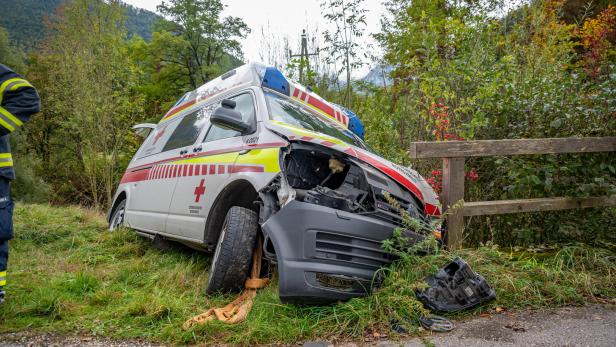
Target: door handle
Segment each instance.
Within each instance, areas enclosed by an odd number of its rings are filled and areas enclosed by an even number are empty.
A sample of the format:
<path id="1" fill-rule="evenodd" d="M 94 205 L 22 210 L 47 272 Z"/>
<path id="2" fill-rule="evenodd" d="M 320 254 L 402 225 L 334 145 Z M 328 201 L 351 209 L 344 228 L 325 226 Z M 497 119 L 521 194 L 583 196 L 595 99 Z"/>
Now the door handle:
<path id="1" fill-rule="evenodd" d="M 198 148 L 193 148 L 193 152 L 196 153 L 202 151 L 202 147 L 196 147 Z"/>
<path id="2" fill-rule="evenodd" d="M 183 155 L 188 153 L 188 150 L 181 150 L 180 153 L 180 155 Z"/>

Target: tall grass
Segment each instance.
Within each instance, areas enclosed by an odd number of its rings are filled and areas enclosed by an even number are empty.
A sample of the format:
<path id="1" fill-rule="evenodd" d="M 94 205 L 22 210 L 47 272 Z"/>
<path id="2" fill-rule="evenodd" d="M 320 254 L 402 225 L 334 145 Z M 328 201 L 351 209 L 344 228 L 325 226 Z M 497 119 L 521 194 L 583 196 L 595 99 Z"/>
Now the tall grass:
<path id="1" fill-rule="evenodd" d="M 485 306 L 455 316 L 476 314 L 498 306 L 512 308 L 556 306 L 581 303 L 598 298 L 615 298 L 616 248 L 612 245 L 593 247 L 577 244 L 545 250 L 517 250 L 486 246 L 449 253 L 440 251 L 424 256 L 401 257 L 388 268 L 381 270 L 384 285 L 370 296 L 328 306 L 297 306 L 284 304 L 278 299 L 276 281 L 258 293 L 253 309 L 246 321 L 234 326 L 216 322 L 187 331 L 181 331 L 181 324 L 187 319 L 212 307 L 226 304 L 232 296 L 206 297 L 203 292 L 210 260 L 208 256 L 188 249 L 158 250 L 149 242 L 124 229 L 109 234 L 103 217 L 94 212 L 74 207 L 53 207 L 45 205 L 18 205 L 15 217 L 16 239 L 11 242 L 11 253 L 6 303 L 0 307 L 0 333 L 26 329 L 64 333 L 84 333 L 115 338 L 138 338 L 175 344 L 198 343 L 227 343 L 245 345 L 264 343 L 290 343 L 310 339 L 357 339 L 374 332 L 384 333 L 395 336 L 390 327 L 393 322 L 403 326 L 412 334 L 418 331 L 417 317 L 427 312 L 414 297 L 414 290 L 422 286 L 424 277 L 434 272 L 456 256 L 461 256 L 493 285 L 497 292 L 497 300 Z"/>

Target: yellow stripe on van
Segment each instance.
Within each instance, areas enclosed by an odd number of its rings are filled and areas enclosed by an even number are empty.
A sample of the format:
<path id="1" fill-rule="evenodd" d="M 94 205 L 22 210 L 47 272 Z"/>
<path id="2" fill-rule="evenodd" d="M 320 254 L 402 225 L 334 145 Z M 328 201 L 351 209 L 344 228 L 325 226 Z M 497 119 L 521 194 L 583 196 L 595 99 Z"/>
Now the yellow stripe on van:
<path id="1" fill-rule="evenodd" d="M 298 127 L 283 122 L 272 120 L 273 123 L 279 126 L 286 128 L 294 133 L 299 136 L 307 136 L 316 138 L 321 140 L 328 141 L 332 142 L 339 145 L 348 146 L 348 144 L 338 139 L 321 133 L 315 132 Z"/>
<path id="2" fill-rule="evenodd" d="M 258 165 L 264 165 L 265 169 L 265 172 L 276 173 L 281 171 L 280 167 L 279 156 L 280 150 L 279 146 L 274 148 L 254 149 L 245 154 L 239 155 L 237 159 L 236 164 L 243 165 L 249 165 L 253 164 Z"/>
<path id="3" fill-rule="evenodd" d="M 227 153 L 214 155 L 204 156 L 192 158 L 183 159 L 175 161 L 170 164 L 207 164 L 211 163 L 224 164 L 234 164 L 238 152 L 230 152 L 232 153 Z"/>
<path id="4" fill-rule="evenodd" d="M 280 171 L 279 158 L 280 147 L 272 147 L 274 148 L 254 149 L 250 149 L 247 153 L 240 155 L 236 152 L 214 155 L 191 158 L 175 161 L 169 164 L 235 164 L 260 165 L 264 166 L 265 172 L 271 172 L 276 173 Z"/>

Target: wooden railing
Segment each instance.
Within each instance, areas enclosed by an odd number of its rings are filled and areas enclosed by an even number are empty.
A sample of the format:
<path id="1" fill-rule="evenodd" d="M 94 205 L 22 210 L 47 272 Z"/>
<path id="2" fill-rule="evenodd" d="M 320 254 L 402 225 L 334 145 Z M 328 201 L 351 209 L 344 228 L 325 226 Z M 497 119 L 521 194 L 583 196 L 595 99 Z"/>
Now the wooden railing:
<path id="1" fill-rule="evenodd" d="M 445 211 L 452 206 L 461 203 L 462 207 L 452 209 L 447 216 L 447 232 L 446 243 L 449 248 L 459 248 L 463 242 L 464 216 L 473 216 L 571 209 L 579 208 L 616 206 L 616 195 L 610 196 L 579 198 L 570 198 L 564 197 L 532 199 L 490 201 L 464 202 L 464 187 L 465 157 L 503 156 L 543 154 L 583 153 L 602 152 L 616 152 L 616 137 L 600 137 L 598 138 L 557 138 L 506 140 L 457 141 L 439 142 L 416 142 L 411 144 L 409 155 L 412 159 L 442 158 L 443 164 L 441 203 Z"/>

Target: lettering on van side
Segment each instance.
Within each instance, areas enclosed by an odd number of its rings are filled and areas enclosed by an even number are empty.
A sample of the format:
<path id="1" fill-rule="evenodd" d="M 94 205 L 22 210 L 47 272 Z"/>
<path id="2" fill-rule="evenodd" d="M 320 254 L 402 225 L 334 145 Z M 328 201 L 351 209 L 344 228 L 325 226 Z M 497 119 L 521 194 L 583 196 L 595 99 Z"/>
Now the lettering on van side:
<path id="1" fill-rule="evenodd" d="M 202 206 L 190 205 L 188 208 L 189 214 L 200 214 L 200 213 L 203 208 Z"/>
<path id="2" fill-rule="evenodd" d="M 256 137 L 247 138 L 245 141 L 246 144 L 257 144 L 259 142 L 259 138 L 258 136 Z"/>

